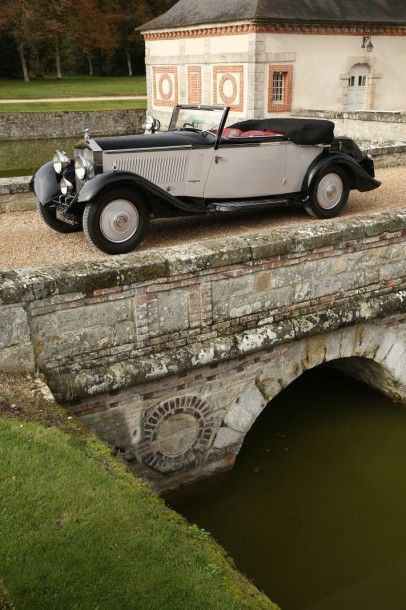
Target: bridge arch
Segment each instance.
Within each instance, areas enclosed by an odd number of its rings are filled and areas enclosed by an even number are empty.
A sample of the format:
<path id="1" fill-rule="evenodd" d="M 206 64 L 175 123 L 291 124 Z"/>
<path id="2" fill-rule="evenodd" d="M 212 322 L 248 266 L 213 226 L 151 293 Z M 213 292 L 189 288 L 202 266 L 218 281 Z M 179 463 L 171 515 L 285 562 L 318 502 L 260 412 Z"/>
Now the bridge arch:
<path id="1" fill-rule="evenodd" d="M 247 434 L 259 416 L 271 401 L 285 388 L 307 371 L 323 364 L 328 364 L 374 387 L 388 396 L 396 403 L 406 404 L 406 340 L 405 333 L 400 332 L 398 326 L 390 327 L 374 322 L 345 328 L 322 335 L 314 336 L 276 348 L 274 358 L 270 359 L 254 379 L 247 383 L 241 393 L 227 411 L 213 444 L 226 450 L 226 441 L 234 442 L 234 447 L 228 447 L 237 455 Z"/>

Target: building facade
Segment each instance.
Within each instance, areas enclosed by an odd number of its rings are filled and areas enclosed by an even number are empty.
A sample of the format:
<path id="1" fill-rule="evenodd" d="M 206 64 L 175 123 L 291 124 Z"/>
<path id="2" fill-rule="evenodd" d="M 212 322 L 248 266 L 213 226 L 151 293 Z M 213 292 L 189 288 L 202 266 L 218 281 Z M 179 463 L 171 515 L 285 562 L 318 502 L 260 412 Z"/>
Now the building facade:
<path id="1" fill-rule="evenodd" d="M 371 110 L 406 111 L 406 4 L 401 0 L 333 0 L 328 4 L 323 0 L 315 0 L 305 12 L 292 0 L 276 4 L 269 0 L 226 0 L 222 4 L 211 0 L 180 0 L 171 10 L 141 28 L 146 44 L 146 62 L 148 93 L 148 110 L 166 123 L 176 103 L 229 105 L 236 116 L 255 118 L 287 114 L 296 109 L 343 111 Z"/>

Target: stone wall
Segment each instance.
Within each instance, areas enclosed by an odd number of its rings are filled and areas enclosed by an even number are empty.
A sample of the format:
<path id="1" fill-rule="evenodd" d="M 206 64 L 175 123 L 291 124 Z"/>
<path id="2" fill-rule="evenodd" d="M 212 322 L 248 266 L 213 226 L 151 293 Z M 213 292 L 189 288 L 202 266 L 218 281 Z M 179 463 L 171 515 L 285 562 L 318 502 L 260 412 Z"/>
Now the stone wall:
<path id="1" fill-rule="evenodd" d="M 291 115 L 302 117 L 308 117 L 332 120 L 335 124 L 335 132 L 337 136 L 348 136 L 361 141 L 374 143 L 376 147 L 391 144 L 394 146 L 406 145 L 406 112 L 340 112 L 313 110 L 297 110 Z"/>
<path id="2" fill-rule="evenodd" d="M 63 138 L 82 137 L 84 129 L 89 128 L 93 136 L 99 136 L 122 135 L 139 133 L 145 117 L 145 110 L 137 109 L 129 110 L 99 111 L 89 111 L 77 112 L 65 111 L 40 113 L 0 113 L 0 141 Z"/>
<path id="3" fill-rule="evenodd" d="M 240 445 L 248 427 L 274 391 L 290 382 L 294 369 L 300 374 L 300 361 L 311 366 L 336 356 L 375 357 L 379 346 L 386 346 L 381 361 L 384 372 L 376 384 L 396 399 L 403 399 L 406 367 L 404 330 L 405 298 L 406 210 L 330 221 L 318 221 L 301 229 L 279 228 L 269 236 L 251 236 L 204 242 L 200 245 L 109 259 L 101 262 L 45 269 L 6 272 L 0 275 L 0 367 L 7 371 L 42 372 L 55 395 L 91 424 L 115 448 L 138 463 L 138 468 L 163 487 L 231 465 L 236 453 L 225 448 Z M 279 357 L 281 366 L 273 371 L 270 362 Z M 242 374 L 248 362 L 251 368 L 248 381 Z M 258 371 L 266 371 L 266 384 Z M 237 412 L 244 424 L 236 422 Z"/>

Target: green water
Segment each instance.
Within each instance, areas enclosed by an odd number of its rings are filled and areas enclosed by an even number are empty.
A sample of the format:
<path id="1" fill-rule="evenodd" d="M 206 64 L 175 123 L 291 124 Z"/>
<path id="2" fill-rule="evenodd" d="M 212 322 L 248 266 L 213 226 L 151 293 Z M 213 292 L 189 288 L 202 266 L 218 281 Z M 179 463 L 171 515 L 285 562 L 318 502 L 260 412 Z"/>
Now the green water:
<path id="1" fill-rule="evenodd" d="M 232 471 L 168 499 L 168 503 L 191 521 L 208 530 L 229 553 L 240 570 L 246 574 L 284 610 L 406 610 L 406 413 L 377 392 L 327 368 L 320 368 L 306 374 L 270 403 L 249 433 Z"/>
<path id="2" fill-rule="evenodd" d="M 44 163 L 52 159 L 56 149 L 60 149 L 65 150 L 69 156 L 72 156 L 74 144 L 78 141 L 78 137 L 71 139 L 29 140 L 23 141 L 10 141 L 0 142 L 0 177 L 25 176 L 31 175 Z"/>

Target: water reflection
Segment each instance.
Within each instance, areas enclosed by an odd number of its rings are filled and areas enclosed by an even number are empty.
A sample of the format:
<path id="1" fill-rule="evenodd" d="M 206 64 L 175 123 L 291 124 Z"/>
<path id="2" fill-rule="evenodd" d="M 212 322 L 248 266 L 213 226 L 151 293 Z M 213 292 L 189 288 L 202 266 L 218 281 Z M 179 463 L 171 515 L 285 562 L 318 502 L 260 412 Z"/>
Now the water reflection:
<path id="1" fill-rule="evenodd" d="M 278 396 L 265 410 L 248 435 L 233 471 L 170 499 L 170 503 L 176 510 L 212 533 L 219 543 L 225 547 L 240 569 L 285 610 L 400 610 L 406 608 L 406 584 L 404 578 L 406 566 L 406 412 L 396 407 L 382 395 L 330 369 L 320 368 L 309 372 Z"/>

